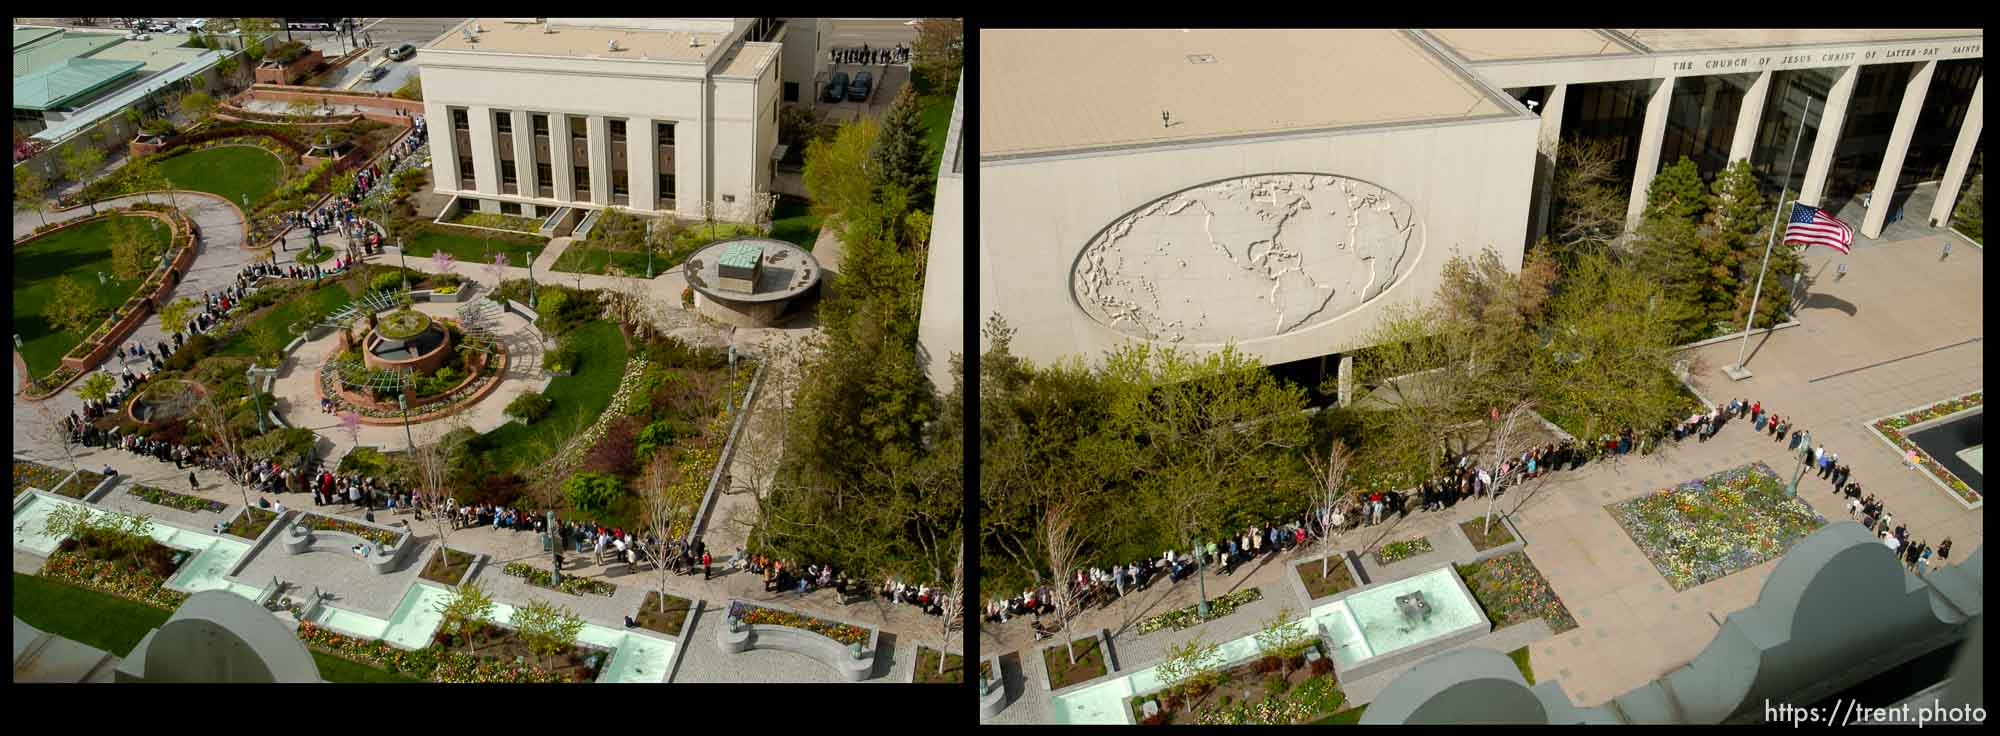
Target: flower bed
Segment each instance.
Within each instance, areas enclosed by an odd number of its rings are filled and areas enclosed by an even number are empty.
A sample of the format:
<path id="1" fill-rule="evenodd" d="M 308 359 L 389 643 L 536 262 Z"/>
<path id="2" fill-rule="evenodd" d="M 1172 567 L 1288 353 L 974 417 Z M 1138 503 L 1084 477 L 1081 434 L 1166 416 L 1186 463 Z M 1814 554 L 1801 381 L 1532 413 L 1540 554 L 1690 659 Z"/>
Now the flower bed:
<path id="1" fill-rule="evenodd" d="M 615 594 L 617 585 L 600 580 L 569 576 L 564 577 L 560 584 L 555 583 L 551 572 L 520 562 L 512 562 L 504 566 L 502 572 L 508 576 L 523 578 L 530 585 L 575 595 L 584 595 L 589 594 L 611 596 Z"/>
<path id="2" fill-rule="evenodd" d="M 1377 549 L 1373 554 L 1373 558 L 1378 564 L 1387 565 L 1434 551 L 1427 537 L 1420 537 L 1415 539 L 1398 541 L 1386 544 Z"/>
<path id="3" fill-rule="evenodd" d="M 1801 538 L 1827 523 L 1801 500 L 1788 494 L 1782 482 L 1770 468 L 1759 461 L 1608 507 L 1613 516 L 1677 592 L 1701 585 L 1781 555 Z"/>
<path id="4" fill-rule="evenodd" d="M 135 485 L 128 490 L 131 495 L 149 503 L 191 512 L 204 512 L 219 513 L 227 508 L 226 504 L 198 497 L 143 485 Z"/>
<path id="5" fill-rule="evenodd" d="M 799 614 L 756 606 L 737 601 L 731 604 L 729 616 L 738 619 L 744 624 L 782 626 L 809 631 L 829 638 L 846 645 L 868 645 L 870 630 L 853 625 L 827 621 Z"/>
<path id="6" fill-rule="evenodd" d="M 1059 690 L 1070 685 L 1084 682 L 1109 673 L 1099 639 L 1095 636 L 1074 640 L 1075 658 L 1074 664 L 1070 660 L 1070 646 L 1062 643 L 1041 650 L 1051 690 Z"/>
<path id="7" fill-rule="evenodd" d="M 277 518 L 277 513 L 267 510 L 254 507 L 247 508 L 245 513 L 239 516 L 225 527 L 224 532 L 247 539 L 256 540 Z"/>
<path id="8" fill-rule="evenodd" d="M 1144 725 L 1183 723 L 1199 725 L 1287 725 L 1313 722 L 1323 715 L 1340 712 L 1348 703 L 1328 660 L 1322 659 L 1312 667 L 1303 666 L 1302 656 L 1293 662 L 1251 660 L 1221 669 L 1222 686 L 1158 691 L 1134 697 L 1127 701 L 1135 721 Z M 1150 718 L 1144 715 L 1144 704 L 1157 700 L 1161 712 Z"/>
<path id="9" fill-rule="evenodd" d="M 934 683 L 947 684 L 956 684 L 964 682 L 963 658 L 956 654 L 944 654 L 943 672 L 939 672 L 939 652 L 929 647 L 919 645 L 913 669 L 913 682 L 921 684 Z"/>
<path id="10" fill-rule="evenodd" d="M 1142 635 L 1165 629 L 1179 630 L 1228 615 L 1241 606 L 1261 599 L 1261 588 L 1251 588 L 1220 596 L 1210 601 L 1210 616 L 1206 619 L 1199 617 L 1199 604 L 1156 616 L 1141 622 L 1138 627 L 1138 633 Z"/>
<path id="11" fill-rule="evenodd" d="M 15 460 L 13 467 L 13 479 L 14 495 L 18 496 L 31 487 L 38 488 L 55 493 L 57 484 L 70 474 L 42 464 L 19 460 Z"/>
<path id="12" fill-rule="evenodd" d="M 535 663 L 480 657 L 466 652 L 444 649 L 436 645 L 417 650 L 405 650 L 379 640 L 352 636 L 308 622 L 302 622 L 298 630 L 298 637 L 310 647 L 328 654 L 394 672 L 407 674 L 437 683 L 557 683 L 575 681 L 556 673 L 550 672 Z"/>
<path id="13" fill-rule="evenodd" d="M 640 627 L 670 636 L 680 636 L 686 618 L 692 610 L 692 603 L 678 596 L 668 595 L 664 609 L 660 608 L 659 591 L 649 591 L 646 596 L 635 618 Z"/>
<path id="14" fill-rule="evenodd" d="M 300 522 L 310 530 L 341 532 L 358 536 L 381 545 L 392 544 L 401 534 L 342 519 L 315 514 L 306 514 Z"/>
<path id="15" fill-rule="evenodd" d="M 52 554 L 40 570 L 39 575 L 55 580 L 172 610 L 177 608 L 187 599 L 188 594 L 165 588 L 166 578 L 130 561 L 111 561 L 91 558 L 65 547 Z M 66 547 L 74 540 L 65 540 Z"/>
<path id="16" fill-rule="evenodd" d="M 446 547 L 440 550 L 426 565 L 420 574 L 420 578 L 450 586 L 456 586 L 474 561 L 474 555 Z"/>
<path id="17" fill-rule="evenodd" d="M 1907 427 L 1978 407 L 1983 406 L 1983 391 L 1976 391 L 1964 396 L 1940 402 L 1900 415 L 1879 419 L 1871 423 L 1871 428 L 1905 453 L 1914 451 L 1924 468 L 1967 503 L 1980 503 L 1983 499 L 1982 493 L 1972 489 L 1960 478 L 1950 471 L 1903 433 Z"/>
<path id="18" fill-rule="evenodd" d="M 1577 627 L 1576 621 L 1524 552 L 1517 551 L 1471 564 L 1458 566 L 1457 570 L 1475 599 L 1479 602 L 1496 630 L 1512 624 L 1536 618 L 1544 618 L 1553 633 L 1559 634 Z"/>

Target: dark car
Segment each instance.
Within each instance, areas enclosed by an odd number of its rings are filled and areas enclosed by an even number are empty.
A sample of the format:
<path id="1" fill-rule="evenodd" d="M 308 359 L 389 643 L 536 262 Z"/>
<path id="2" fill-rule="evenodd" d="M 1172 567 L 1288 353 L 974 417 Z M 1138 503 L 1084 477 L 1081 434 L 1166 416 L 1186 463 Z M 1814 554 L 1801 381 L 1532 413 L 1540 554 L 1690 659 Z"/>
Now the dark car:
<path id="1" fill-rule="evenodd" d="M 846 92 L 846 99 L 850 101 L 861 102 L 867 99 L 872 88 L 873 76 L 871 71 L 863 70 L 856 73 Z"/>
<path id="2" fill-rule="evenodd" d="M 368 82 L 376 82 L 387 76 L 388 71 L 386 67 L 382 66 L 374 66 L 365 71 L 362 76 L 363 81 Z"/>
<path id="3" fill-rule="evenodd" d="M 387 57 L 392 60 L 401 61 L 411 58 L 416 52 L 416 48 L 411 44 L 405 43 L 390 49 L 387 53 Z"/>
<path id="4" fill-rule="evenodd" d="M 822 100 L 828 102 L 841 102 L 845 97 L 849 87 L 848 75 L 844 72 L 836 71 L 831 76 L 830 80 L 824 90 Z"/>

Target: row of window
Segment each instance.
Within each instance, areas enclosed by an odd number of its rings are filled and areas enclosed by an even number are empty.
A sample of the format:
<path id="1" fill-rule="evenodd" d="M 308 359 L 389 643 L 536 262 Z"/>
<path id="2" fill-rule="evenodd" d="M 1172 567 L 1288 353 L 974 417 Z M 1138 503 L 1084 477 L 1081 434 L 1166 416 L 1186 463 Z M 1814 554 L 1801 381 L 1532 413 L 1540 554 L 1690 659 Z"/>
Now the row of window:
<path id="1" fill-rule="evenodd" d="M 516 165 L 513 160 L 499 159 L 502 193 L 518 194 L 519 183 Z M 588 165 L 578 165 L 573 168 L 573 184 L 578 198 L 588 197 L 591 190 Z M 657 146 L 666 149 L 675 145 L 675 122 L 655 122 Z M 613 197 L 629 198 L 628 172 L 615 167 L 611 172 Z M 552 167 L 549 163 L 537 162 L 536 167 L 539 195 L 551 196 Z M 676 191 L 674 174 L 659 174 L 659 188 L 656 196 L 665 203 L 674 200 Z M 497 136 L 512 136 L 512 112 L 497 109 L 494 113 L 494 129 Z M 627 121 L 622 119 L 607 119 L 607 126 L 610 142 L 623 143 L 627 141 Z M 569 116 L 570 137 L 574 141 L 587 140 L 588 120 L 580 116 Z M 530 113 L 534 135 L 545 137 L 550 134 L 549 115 L 540 113 Z M 471 188 L 472 160 L 468 153 L 457 156 L 462 179 L 460 188 Z M 469 132 L 469 118 L 466 108 L 451 108 L 450 113 L 454 129 Z"/>

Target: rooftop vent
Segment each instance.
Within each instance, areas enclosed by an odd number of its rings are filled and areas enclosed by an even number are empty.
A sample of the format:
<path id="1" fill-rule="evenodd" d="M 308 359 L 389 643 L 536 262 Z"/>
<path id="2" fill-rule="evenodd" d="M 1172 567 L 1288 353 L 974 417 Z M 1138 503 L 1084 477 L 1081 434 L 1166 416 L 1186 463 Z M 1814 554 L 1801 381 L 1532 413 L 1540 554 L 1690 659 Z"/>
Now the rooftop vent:
<path id="1" fill-rule="evenodd" d="M 542 29 L 544 34 L 551 34 L 555 33 L 550 23 L 544 21 L 542 24 Z"/>
<path id="2" fill-rule="evenodd" d="M 608 41 L 608 51 L 615 52 L 622 50 L 619 47 L 617 40 L 613 39 Z"/>
<path id="3" fill-rule="evenodd" d="M 484 33 L 486 32 L 482 25 L 475 23 L 473 30 L 476 33 Z"/>
<path id="4" fill-rule="evenodd" d="M 1187 57 L 1190 62 L 1196 64 L 1211 64 L 1216 63 L 1216 57 L 1210 54 L 1189 54 Z"/>
<path id="5" fill-rule="evenodd" d="M 462 32 L 465 41 L 469 44 L 476 44 L 478 40 L 475 36 L 473 30 L 469 28 L 463 28 Z"/>

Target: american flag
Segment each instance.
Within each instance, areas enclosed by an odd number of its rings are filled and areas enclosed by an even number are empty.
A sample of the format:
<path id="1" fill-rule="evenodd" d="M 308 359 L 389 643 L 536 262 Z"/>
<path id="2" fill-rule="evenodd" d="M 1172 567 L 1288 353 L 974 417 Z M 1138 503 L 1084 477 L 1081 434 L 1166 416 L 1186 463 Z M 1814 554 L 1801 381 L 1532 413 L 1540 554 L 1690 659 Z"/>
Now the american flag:
<path id="1" fill-rule="evenodd" d="M 1847 255 L 1853 240 L 1853 232 L 1850 227 L 1820 209 L 1795 202 L 1784 238 L 1785 244 L 1825 245 Z"/>

